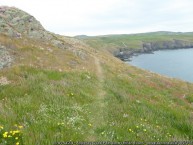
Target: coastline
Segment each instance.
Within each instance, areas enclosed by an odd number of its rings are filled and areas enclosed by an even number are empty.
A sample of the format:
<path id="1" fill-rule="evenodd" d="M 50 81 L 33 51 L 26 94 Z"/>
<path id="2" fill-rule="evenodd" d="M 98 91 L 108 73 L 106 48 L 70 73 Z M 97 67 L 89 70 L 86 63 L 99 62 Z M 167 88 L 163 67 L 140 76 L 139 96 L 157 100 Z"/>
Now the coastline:
<path id="1" fill-rule="evenodd" d="M 188 49 L 193 48 L 193 42 L 189 42 L 180 40 L 175 40 L 173 41 L 167 41 L 167 42 L 165 41 L 159 42 L 143 43 L 141 48 L 137 49 L 131 49 L 125 50 L 125 48 L 122 49 L 124 50 L 123 52 L 120 48 L 120 51 L 114 55 L 116 57 L 122 60 L 123 61 L 130 61 L 130 58 L 133 56 L 137 56 L 141 54 L 154 53 L 155 51 L 164 50 L 171 50 L 184 49 Z"/>

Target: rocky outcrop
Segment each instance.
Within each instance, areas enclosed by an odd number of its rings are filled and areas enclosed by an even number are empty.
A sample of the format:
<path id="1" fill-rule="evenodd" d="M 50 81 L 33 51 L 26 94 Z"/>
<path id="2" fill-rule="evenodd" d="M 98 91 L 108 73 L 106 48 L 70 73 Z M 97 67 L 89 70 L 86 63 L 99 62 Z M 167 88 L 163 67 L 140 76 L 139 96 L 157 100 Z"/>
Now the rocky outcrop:
<path id="1" fill-rule="evenodd" d="M 47 51 L 54 54 L 58 52 L 56 48 L 65 49 L 68 55 L 70 51 L 77 59 L 77 57 L 81 59 L 82 60 L 86 61 L 89 55 L 88 55 L 87 51 L 88 46 L 84 43 L 83 42 L 76 39 L 70 37 L 62 36 L 52 33 L 44 29 L 44 28 L 39 21 L 37 21 L 34 17 L 23 11 L 14 7 L 12 7 L 0 6 L 0 69 L 1 69 L 8 66 L 13 63 L 13 60 L 17 60 L 18 55 L 19 56 L 17 47 L 18 48 L 22 47 L 24 46 L 26 50 L 28 47 L 31 49 L 35 48 L 33 49 L 40 48 L 41 50 L 45 50 L 45 55 L 48 55 Z M 37 57 L 37 60 L 41 60 L 41 58 Z M 22 52 L 23 49 L 18 50 Z M 18 59 L 23 61 L 23 56 L 22 59 Z M 30 41 L 34 45 L 31 45 Z M 29 42 L 29 46 L 28 43 Z"/>
<path id="2" fill-rule="evenodd" d="M 4 34 L 9 36 L 12 37 L 20 38 L 25 37 L 38 40 L 47 42 L 47 41 L 51 42 L 51 44 L 59 48 L 65 49 L 66 47 L 63 41 L 59 40 L 58 40 L 56 35 L 50 32 L 46 31 L 39 21 L 37 21 L 34 17 L 23 11 L 14 7 L 10 7 L 2 6 L 0 8 L 0 34 Z"/>
<path id="3" fill-rule="evenodd" d="M 39 21 L 37 21 L 34 17 L 23 11 L 14 7 L 0 6 L 0 35 L 4 37 L 4 36 L 8 36 L 10 38 L 19 39 L 23 39 L 24 41 L 27 37 L 27 39 L 31 39 L 35 42 L 39 42 L 47 44 L 54 46 L 58 48 L 65 49 L 70 48 L 71 46 L 63 40 L 62 41 L 61 36 L 55 34 L 45 30 L 44 28 Z M 10 66 L 14 59 L 13 60 L 12 51 L 13 53 L 12 47 L 2 45 L 6 42 L 1 42 L 4 39 L 0 39 L 0 69 Z"/>
<path id="4" fill-rule="evenodd" d="M 0 7 L 0 32 L 9 35 L 7 36 L 17 37 L 28 36 L 30 37 L 39 39 L 39 38 L 43 37 L 43 34 L 45 30 L 41 24 L 32 16 L 28 14 L 25 12 L 13 7 Z"/>
<path id="5" fill-rule="evenodd" d="M 193 42 L 189 41 L 180 40 L 174 39 L 175 40 L 168 41 L 164 41 L 148 42 L 143 42 L 141 48 L 133 50 L 123 49 L 119 50 L 121 51 L 117 53 L 114 55 L 122 60 L 126 60 L 129 59 L 132 55 L 136 54 L 137 55 L 143 53 L 152 53 L 152 52 L 157 50 L 174 49 L 189 48 L 193 48 Z"/>
<path id="6" fill-rule="evenodd" d="M 0 45 L 0 69 L 1 69 L 7 66 L 11 66 L 10 65 L 13 59 L 7 50 L 4 46 Z"/>

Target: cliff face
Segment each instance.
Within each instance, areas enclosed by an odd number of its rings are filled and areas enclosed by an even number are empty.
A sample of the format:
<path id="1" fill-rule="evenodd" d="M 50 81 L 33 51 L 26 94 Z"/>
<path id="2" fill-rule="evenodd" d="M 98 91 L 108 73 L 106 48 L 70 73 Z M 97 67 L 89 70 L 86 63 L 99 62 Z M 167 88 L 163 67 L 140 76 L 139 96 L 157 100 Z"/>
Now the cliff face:
<path id="1" fill-rule="evenodd" d="M 115 56 L 123 60 L 127 59 L 132 55 L 135 53 L 139 54 L 142 53 L 149 53 L 153 51 L 160 50 L 168 49 L 172 49 L 189 48 L 193 48 L 193 42 L 189 41 L 179 40 L 175 39 L 172 41 L 164 41 L 148 42 L 143 42 L 143 43 L 140 49 L 133 50 L 129 50 L 123 49 L 119 52 L 116 52 Z"/>
<path id="2" fill-rule="evenodd" d="M 180 40 L 174 40 L 172 41 L 165 41 L 155 42 L 147 43 L 143 43 L 142 51 L 146 52 L 162 49 L 172 49 L 185 48 L 189 48 L 193 47 L 193 42 L 186 41 Z"/>

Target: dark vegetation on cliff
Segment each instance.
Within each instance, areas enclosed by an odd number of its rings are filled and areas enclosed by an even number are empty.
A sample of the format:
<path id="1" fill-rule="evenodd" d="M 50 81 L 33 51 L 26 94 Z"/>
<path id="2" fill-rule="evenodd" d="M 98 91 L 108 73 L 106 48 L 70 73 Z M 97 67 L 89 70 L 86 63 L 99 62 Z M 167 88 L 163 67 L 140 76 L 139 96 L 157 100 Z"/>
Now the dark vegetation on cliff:
<path id="1" fill-rule="evenodd" d="M 46 31 L 35 18 L 24 12 L 15 8 L 5 7 L 0 7 L 0 22 L 2 22 L 0 28 L 0 89 L 0 143 L 5 144 L 50 145 L 57 141 L 134 141 L 143 141 L 145 142 L 187 140 L 193 140 L 193 84 L 174 79 L 168 78 L 127 65 L 103 49 L 110 48 L 114 49 L 121 48 L 123 44 L 135 49 L 139 46 L 137 42 L 141 42 L 141 37 L 147 38 L 145 33 L 144 36 L 136 35 L 140 40 L 134 39 L 132 45 L 126 41 L 129 38 L 125 35 L 125 41 L 121 42 L 119 38 L 124 36 L 114 36 L 108 38 L 104 41 L 101 37 L 105 36 L 89 38 L 83 41 L 74 38 L 60 36 Z M 148 42 L 157 39 L 153 36 L 148 36 Z M 18 17 L 18 22 L 14 23 L 12 17 Z M 92 38 L 101 43 L 90 43 Z M 156 41 L 166 38 L 159 36 Z M 174 40 L 168 34 L 168 40 Z M 85 41 L 89 41 L 90 46 L 83 42 Z"/>

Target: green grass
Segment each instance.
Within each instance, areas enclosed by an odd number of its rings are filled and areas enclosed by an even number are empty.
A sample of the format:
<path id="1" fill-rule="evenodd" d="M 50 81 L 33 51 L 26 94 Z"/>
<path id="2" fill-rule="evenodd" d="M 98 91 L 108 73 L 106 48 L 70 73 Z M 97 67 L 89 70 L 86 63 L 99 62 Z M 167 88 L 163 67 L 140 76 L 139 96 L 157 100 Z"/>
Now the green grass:
<path id="1" fill-rule="evenodd" d="M 108 100 L 108 123 L 108 131 L 106 131 L 106 135 L 113 132 L 115 134 L 111 134 L 112 140 L 117 141 L 129 140 L 130 141 L 164 141 L 187 140 L 193 140 L 193 131 L 191 113 L 192 107 L 187 107 L 186 102 L 171 93 L 176 92 L 178 88 L 173 88 L 163 89 L 163 91 L 161 86 L 159 86 L 156 89 L 144 83 L 145 79 L 144 78 L 140 78 L 141 81 L 137 81 L 136 79 L 117 78 L 116 74 L 111 76 L 108 75 L 106 82 L 106 90 L 108 91 L 106 100 Z M 164 83 L 161 80 L 160 83 Z"/>
<path id="2" fill-rule="evenodd" d="M 186 98 L 189 103 L 193 103 L 193 94 L 192 94 L 188 96 L 186 96 Z"/>
<path id="3" fill-rule="evenodd" d="M 95 96 L 90 94 L 97 94 L 92 88 L 96 81 L 96 77 L 90 75 L 89 80 L 87 77 L 89 72 L 75 73 L 62 73 L 54 71 L 50 71 L 40 70 L 26 67 L 17 68 L 17 72 L 15 75 L 15 68 L 7 74 L 8 78 L 12 78 L 14 74 L 16 84 L 12 84 L 5 86 L 0 86 L 0 95 L 1 105 L 3 105 L 3 110 L 2 108 L 1 113 L 6 119 L 1 118 L 0 121 L 2 126 L 11 126 L 14 124 L 20 124 L 24 126 L 23 135 L 24 133 L 24 142 L 27 144 L 51 144 L 55 141 L 72 140 L 79 140 L 83 139 L 87 137 L 85 133 L 89 128 L 88 108 L 93 101 Z"/>
<path id="4" fill-rule="evenodd" d="M 165 82 L 160 79 L 160 85 L 156 84 L 157 79 L 145 83 L 155 83 L 155 86 L 146 85 L 143 81 L 148 81 L 137 76 L 127 75 L 123 77 L 117 77 L 116 72 L 113 73 L 109 67 L 104 65 L 105 78 L 103 86 L 106 93 L 103 100 L 105 105 L 101 114 L 97 114 L 99 108 L 101 102 L 97 98 L 100 90 L 99 81 L 95 74 L 87 71 L 83 72 L 60 72 L 29 67 L 14 67 L 8 71 L 1 72 L 1 75 L 6 76 L 12 83 L 5 86 L 0 86 L 0 99 L 1 113 L 0 124 L 10 131 L 12 125 L 18 124 L 23 126 L 22 133 L 22 139 L 25 144 L 52 144 L 58 141 L 145 141 L 164 141 L 187 140 L 193 139 L 193 131 L 192 114 L 193 108 L 187 104 L 185 100 L 178 98 L 173 93 L 179 92 L 179 87 L 176 83 L 176 88 L 167 88 L 163 87 Z M 103 117 L 101 121 L 99 115 Z"/>
<path id="5" fill-rule="evenodd" d="M 150 33 L 133 34 L 127 35 L 129 34 L 116 35 L 107 35 L 101 36 L 85 37 L 79 38 L 94 48 L 99 49 L 104 49 L 109 51 L 112 52 L 121 48 L 130 49 L 128 50 L 134 49 L 138 49 L 142 48 L 143 41 L 144 42 L 158 42 L 158 43 L 162 41 L 171 41 L 174 39 L 189 41 L 193 42 L 192 36 L 193 34 L 191 33 L 183 33 L 165 32 L 154 32 Z"/>

